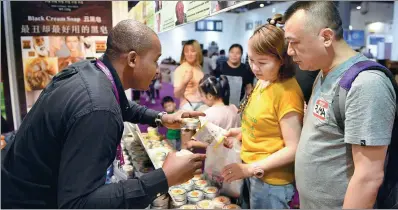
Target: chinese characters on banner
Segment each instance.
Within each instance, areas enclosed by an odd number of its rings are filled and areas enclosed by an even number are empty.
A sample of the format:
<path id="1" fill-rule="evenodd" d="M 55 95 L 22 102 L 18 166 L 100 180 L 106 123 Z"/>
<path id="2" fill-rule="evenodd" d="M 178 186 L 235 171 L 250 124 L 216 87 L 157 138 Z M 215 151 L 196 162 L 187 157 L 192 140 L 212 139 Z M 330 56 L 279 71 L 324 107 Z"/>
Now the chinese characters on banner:
<path id="1" fill-rule="evenodd" d="M 85 59 L 93 59 L 102 55 L 106 49 L 106 41 L 109 30 L 112 28 L 112 1 L 74 1 L 26 1 L 24 2 L 12 2 L 12 10 L 13 24 L 16 47 L 22 50 L 16 53 L 16 64 L 18 70 L 23 71 L 24 85 L 26 92 L 26 106 L 28 110 L 33 106 L 41 92 L 51 80 L 53 76 L 64 69 L 69 65 Z"/>

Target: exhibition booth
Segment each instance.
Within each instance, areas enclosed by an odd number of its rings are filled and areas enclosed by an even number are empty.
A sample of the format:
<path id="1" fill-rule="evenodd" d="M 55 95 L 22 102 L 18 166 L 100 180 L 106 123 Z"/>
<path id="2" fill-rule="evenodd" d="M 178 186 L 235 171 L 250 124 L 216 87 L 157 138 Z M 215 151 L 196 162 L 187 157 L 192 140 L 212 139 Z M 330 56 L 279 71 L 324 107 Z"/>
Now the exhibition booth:
<path id="1" fill-rule="evenodd" d="M 267 19 L 278 13 L 283 14 L 293 2 L 247 1 L 141 1 L 137 2 L 117 1 L 45 1 L 11 2 L 2 2 L 2 42 L 7 46 L 2 48 L 2 115 L 14 129 L 17 129 L 51 79 L 69 65 L 85 59 L 96 59 L 106 51 L 107 36 L 112 27 L 123 19 L 132 19 L 142 22 L 157 33 L 162 45 L 162 54 L 159 60 L 159 66 L 163 84 L 172 87 L 175 69 L 179 66 L 184 43 L 188 40 L 194 39 L 199 42 L 202 50 L 207 50 L 210 55 L 217 55 L 222 50 L 228 51 L 232 44 L 240 44 L 243 48 L 242 64 L 247 62 L 247 43 L 255 28 L 266 23 Z M 344 20 L 344 38 L 351 47 L 363 53 L 369 53 L 369 57 L 389 67 L 394 73 L 398 73 L 398 46 L 394 41 L 398 40 L 398 4 L 385 2 L 340 2 L 339 6 Z M 109 176 L 107 182 L 116 182 L 141 176 L 161 167 L 167 154 L 174 149 L 169 141 L 158 130 L 129 123 L 125 123 L 122 145 L 124 160 L 123 166 L 116 159 L 111 170 L 107 171 Z M 239 208 L 240 183 L 233 183 L 229 186 L 224 185 L 209 173 L 196 176 L 182 185 L 171 187 L 168 194 L 159 195 L 148 208 L 158 209 L 179 208 L 197 208 L 204 209 L 221 208 L 225 209 Z M 131 101 L 134 90 L 127 90 L 126 95 Z M 292 202 L 290 208 L 298 208 L 297 203 Z"/>

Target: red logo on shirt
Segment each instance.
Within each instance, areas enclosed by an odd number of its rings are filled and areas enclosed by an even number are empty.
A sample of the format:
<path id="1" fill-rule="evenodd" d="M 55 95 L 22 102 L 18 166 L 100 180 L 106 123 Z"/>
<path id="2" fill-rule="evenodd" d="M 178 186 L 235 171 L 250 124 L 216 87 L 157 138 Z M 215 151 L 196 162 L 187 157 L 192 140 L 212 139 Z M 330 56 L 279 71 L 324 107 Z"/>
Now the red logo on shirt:
<path id="1" fill-rule="evenodd" d="M 329 103 L 322 99 L 318 99 L 316 102 L 315 107 L 314 105 L 313 115 L 319 119 L 323 121 L 326 119 L 326 115 L 329 108 Z"/>

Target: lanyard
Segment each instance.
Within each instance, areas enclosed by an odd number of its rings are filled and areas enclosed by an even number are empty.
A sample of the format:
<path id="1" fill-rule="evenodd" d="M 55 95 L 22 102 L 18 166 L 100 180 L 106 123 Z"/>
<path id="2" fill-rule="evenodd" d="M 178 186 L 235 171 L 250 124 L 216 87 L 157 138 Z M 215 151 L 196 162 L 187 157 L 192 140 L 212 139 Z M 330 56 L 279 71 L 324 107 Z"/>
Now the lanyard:
<path id="1" fill-rule="evenodd" d="M 96 61 L 96 65 L 107 77 L 110 82 L 111 82 L 114 94 L 119 105 L 120 105 L 120 100 L 118 91 L 113 77 L 110 71 L 106 66 L 101 60 L 97 59 Z M 120 165 L 124 165 L 124 159 L 122 151 L 120 144 L 117 147 L 116 159 L 120 161 Z"/>

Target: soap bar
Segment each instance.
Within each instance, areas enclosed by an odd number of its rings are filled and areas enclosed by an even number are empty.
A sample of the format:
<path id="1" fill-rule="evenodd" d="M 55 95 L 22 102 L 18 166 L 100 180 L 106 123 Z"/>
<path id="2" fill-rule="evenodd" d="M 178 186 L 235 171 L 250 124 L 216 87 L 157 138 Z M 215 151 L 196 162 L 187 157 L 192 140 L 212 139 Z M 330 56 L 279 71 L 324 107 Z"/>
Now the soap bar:
<path id="1" fill-rule="evenodd" d="M 180 151 L 176 153 L 176 156 L 181 156 L 193 154 L 191 151 L 184 149 L 180 150 Z"/>
<path id="2" fill-rule="evenodd" d="M 209 144 L 212 144 L 216 147 L 223 141 L 227 132 L 226 130 L 208 121 L 204 121 L 206 122 L 202 124 L 204 125 L 198 130 L 194 136 L 195 139 Z"/>

